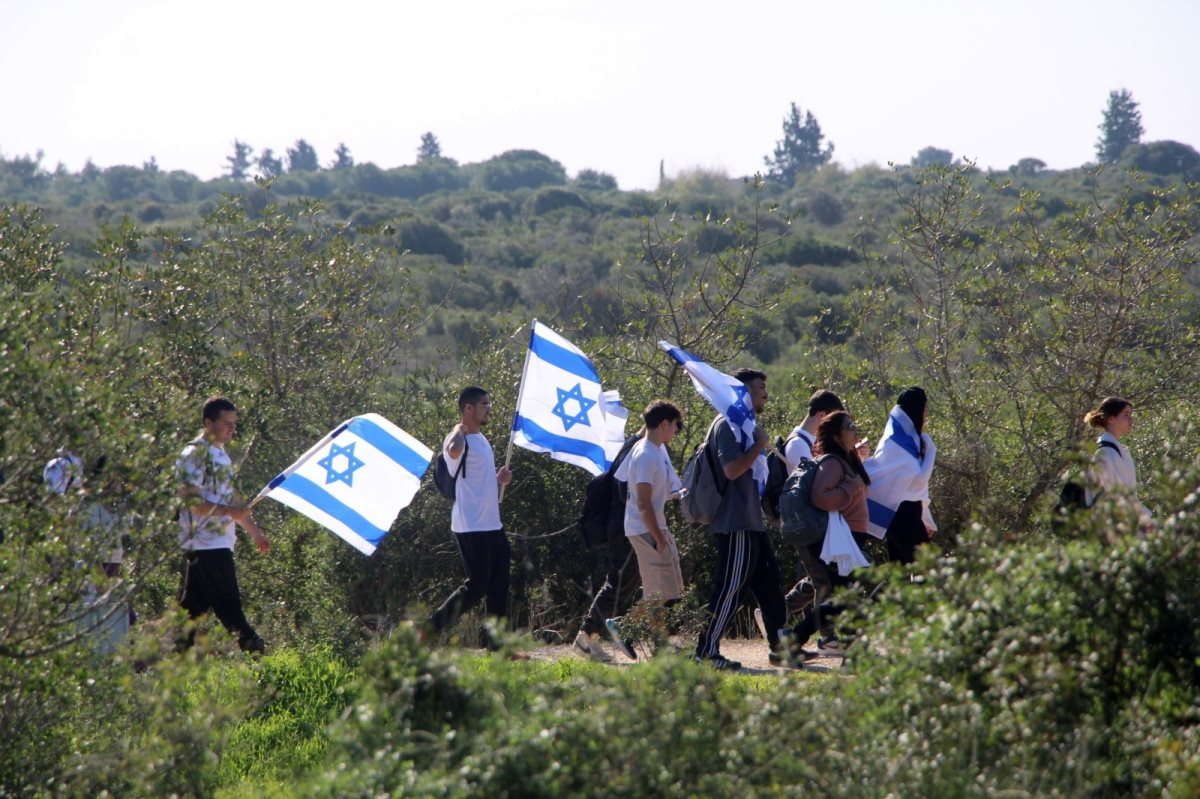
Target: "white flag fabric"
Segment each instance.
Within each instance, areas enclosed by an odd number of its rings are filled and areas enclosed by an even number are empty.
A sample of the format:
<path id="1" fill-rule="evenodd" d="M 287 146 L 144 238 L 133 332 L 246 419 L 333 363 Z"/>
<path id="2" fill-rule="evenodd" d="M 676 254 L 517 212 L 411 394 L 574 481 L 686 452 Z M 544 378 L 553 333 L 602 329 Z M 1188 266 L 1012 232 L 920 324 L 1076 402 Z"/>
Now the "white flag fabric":
<path id="1" fill-rule="evenodd" d="M 820 559 L 836 567 L 840 576 L 848 576 L 855 568 L 865 568 L 871 565 L 870 561 L 865 557 L 854 538 L 842 514 L 835 511 L 828 514 L 827 530 L 820 555 Z"/>
<path id="2" fill-rule="evenodd" d="M 696 390 L 725 418 L 743 449 L 747 450 L 753 445 L 756 417 L 748 390 L 743 382 L 732 376 L 721 372 L 687 352 L 664 341 L 659 341 L 657 345 L 682 366 L 691 379 Z M 754 463 L 753 472 L 760 494 L 765 490 L 768 469 L 765 450 Z"/>
<path id="3" fill-rule="evenodd" d="M 274 479 L 259 494 L 257 499 L 269 497 L 290 507 L 327 528 L 367 555 L 371 555 L 385 536 L 401 510 L 411 502 L 433 455 L 433 451 L 382 416 L 374 413 L 354 417 L 342 423 Z"/>
<path id="4" fill-rule="evenodd" d="M 923 516 L 928 526 L 933 527 L 933 521 L 928 509 L 930 479 L 936 456 L 936 448 L 927 432 L 918 435 L 913 422 L 898 404 L 891 411 L 883 433 L 872 456 L 862 462 L 872 481 L 868 487 L 868 533 L 877 538 L 883 538 L 894 517 L 900 504 L 905 501 L 923 501 Z M 925 445 L 924 458 L 921 453 L 922 441 Z"/>
<path id="5" fill-rule="evenodd" d="M 619 392 L 603 390 L 594 366 L 584 353 L 560 335 L 535 319 L 532 325 L 530 341 L 513 424 L 513 444 L 532 451 L 548 453 L 553 459 L 578 466 L 595 475 L 603 473 L 609 466 L 624 442 L 628 411 L 621 405 Z"/>

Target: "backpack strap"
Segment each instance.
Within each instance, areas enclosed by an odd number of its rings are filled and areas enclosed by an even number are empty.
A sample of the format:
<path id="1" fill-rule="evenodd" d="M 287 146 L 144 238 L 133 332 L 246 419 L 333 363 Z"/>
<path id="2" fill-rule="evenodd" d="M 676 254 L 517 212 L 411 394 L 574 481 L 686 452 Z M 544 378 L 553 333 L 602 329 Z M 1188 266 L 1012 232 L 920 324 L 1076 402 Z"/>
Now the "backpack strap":
<path id="1" fill-rule="evenodd" d="M 1112 442 L 1104 440 L 1099 440 L 1097 443 L 1097 451 L 1101 448 L 1106 447 L 1116 451 L 1119 457 L 1123 458 L 1119 447 Z"/>

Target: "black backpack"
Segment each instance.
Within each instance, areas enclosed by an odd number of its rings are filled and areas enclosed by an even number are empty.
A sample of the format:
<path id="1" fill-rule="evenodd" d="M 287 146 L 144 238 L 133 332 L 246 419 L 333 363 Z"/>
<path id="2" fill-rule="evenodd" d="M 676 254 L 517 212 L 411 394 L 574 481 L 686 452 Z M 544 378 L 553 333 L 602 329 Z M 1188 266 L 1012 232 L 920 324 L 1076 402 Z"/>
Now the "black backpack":
<path id="1" fill-rule="evenodd" d="M 605 473 L 592 477 L 585 490 L 582 509 L 578 524 L 585 546 L 597 546 L 608 542 L 616 535 L 624 535 L 624 510 L 627 488 L 622 491 L 622 483 L 615 478 L 616 471 L 641 436 L 635 435 L 627 439 Z"/>
<path id="2" fill-rule="evenodd" d="M 466 465 L 469 446 L 464 438 L 464 446 L 457 471 L 451 472 L 445 457 L 444 449 L 436 458 L 433 476 L 433 482 L 440 494 L 450 501 L 454 501 L 456 497 L 456 484 L 459 476 L 466 477 Z"/>
<path id="3" fill-rule="evenodd" d="M 797 466 L 788 477 L 780 497 L 780 526 L 784 539 L 799 545 L 817 544 L 824 537 L 828 524 L 828 512 L 815 507 L 811 500 L 812 488 L 820 463 L 832 456 L 827 454 L 820 457 L 816 461 L 802 457 Z"/>
<path id="4" fill-rule="evenodd" d="M 1096 503 L 1094 497 L 1091 506 L 1086 502 L 1086 486 L 1077 480 L 1068 478 L 1063 483 L 1058 500 L 1054 507 L 1051 522 L 1052 530 L 1056 533 L 1061 533 L 1065 531 L 1069 517 L 1078 511 L 1087 509 Z M 1097 447 L 1109 447 L 1120 454 L 1119 448 L 1110 441 L 1099 441 Z"/>
<path id="5" fill-rule="evenodd" d="M 777 437 L 773 447 L 767 454 L 767 477 L 765 487 L 760 501 L 763 514 L 771 523 L 776 524 L 780 523 L 780 498 L 789 474 L 785 453 L 787 444 L 791 441 L 791 436 L 786 441 L 781 437 Z"/>

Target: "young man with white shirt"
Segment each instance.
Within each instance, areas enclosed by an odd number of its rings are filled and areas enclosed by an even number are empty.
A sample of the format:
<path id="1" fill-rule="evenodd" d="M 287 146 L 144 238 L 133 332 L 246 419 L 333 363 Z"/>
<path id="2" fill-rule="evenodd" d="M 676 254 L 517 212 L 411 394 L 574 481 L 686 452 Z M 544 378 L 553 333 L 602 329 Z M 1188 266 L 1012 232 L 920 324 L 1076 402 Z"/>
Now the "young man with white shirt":
<path id="1" fill-rule="evenodd" d="M 492 410 L 492 402 L 487 391 L 477 386 L 469 386 L 460 393 L 458 403 L 461 418 L 444 440 L 443 453 L 451 473 L 456 475 L 455 498 L 451 513 L 451 526 L 467 575 L 466 579 L 428 618 L 429 627 L 436 633 L 454 624 L 463 613 L 484 600 L 486 614 L 506 625 L 509 584 L 510 546 L 500 519 L 499 504 L 499 486 L 511 484 L 512 474 L 507 467 L 496 468 L 494 451 L 481 430 Z"/>
<path id="2" fill-rule="evenodd" d="M 233 486 L 234 468 L 225 448 L 236 434 L 238 415 L 235 405 L 226 397 L 213 397 L 205 402 L 202 412 L 203 432 L 188 444 L 175 464 L 175 473 L 185 505 L 179 516 L 180 526 L 179 542 L 186 555 L 186 567 L 180 604 L 194 620 L 211 609 L 228 631 L 236 635 L 242 651 L 263 652 L 266 646 L 245 617 L 233 559 L 233 550 L 236 543 L 236 526 L 241 526 L 251 537 L 260 553 L 269 551 L 269 541 L 256 524 L 248 507 L 236 503 Z M 186 648 L 194 642 L 194 630 L 180 644 Z"/>
<path id="3" fill-rule="evenodd" d="M 665 503 L 674 497 L 678 497 L 681 484 L 666 448 L 680 428 L 683 416 L 679 408 L 669 401 L 657 400 L 647 406 L 643 414 L 645 436 L 634 445 L 628 459 L 627 483 L 628 487 L 624 519 L 625 535 L 636 557 L 643 590 L 643 598 L 672 604 L 682 596 L 684 588 L 678 545 L 666 524 Z M 615 643 L 628 658 L 637 659 L 629 642 L 619 634 L 619 619 L 607 619 L 606 626 Z"/>

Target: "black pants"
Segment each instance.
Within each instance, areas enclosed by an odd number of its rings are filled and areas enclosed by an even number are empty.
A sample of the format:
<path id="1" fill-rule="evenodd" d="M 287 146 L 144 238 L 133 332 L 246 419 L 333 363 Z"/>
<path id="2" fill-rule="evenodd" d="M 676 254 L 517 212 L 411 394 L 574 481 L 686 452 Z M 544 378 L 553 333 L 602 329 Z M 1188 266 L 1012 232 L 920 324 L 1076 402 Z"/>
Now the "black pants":
<path id="1" fill-rule="evenodd" d="M 604 620 L 620 615 L 619 611 L 630 606 L 635 594 L 641 583 L 639 570 L 635 553 L 627 537 L 622 535 L 610 537 L 609 544 L 608 569 L 605 582 L 597 592 L 583 620 L 581 629 L 588 634 L 604 633 Z"/>
<path id="2" fill-rule="evenodd" d="M 848 606 L 829 601 L 832 592 L 853 585 L 865 596 L 873 596 L 875 584 L 865 576 L 863 570 L 857 570 L 851 575 L 841 576 L 836 566 L 823 562 L 819 556 L 824 543 L 823 537 L 820 542 L 808 546 L 804 564 L 814 570 L 824 570 L 824 579 L 830 587 L 830 593 L 814 602 L 807 610 L 801 620 L 793 629 L 796 645 L 803 645 L 819 630 L 824 638 L 835 634 L 834 621 Z M 873 538 L 862 532 L 851 532 L 861 551 L 866 552 Z"/>
<path id="3" fill-rule="evenodd" d="M 466 580 L 434 611 L 429 620 L 434 630 L 440 631 L 454 624 L 462 614 L 483 601 L 486 614 L 506 621 L 510 574 L 510 545 L 505 533 L 502 529 L 497 531 L 462 533 L 456 533 L 455 536 L 467 575 Z"/>
<path id="4" fill-rule="evenodd" d="M 908 564 L 914 561 L 917 547 L 928 542 L 929 538 L 922 516 L 923 512 L 923 503 L 919 501 L 907 501 L 900 504 L 892 521 L 889 525 L 885 537 L 890 560 Z"/>
<path id="5" fill-rule="evenodd" d="M 844 579 L 838 576 L 836 568 L 831 566 L 820 559 L 820 553 L 823 543 L 823 538 L 815 544 L 796 544 L 797 560 L 797 570 L 803 569 L 809 580 L 799 582 L 785 597 L 789 619 L 793 614 L 816 612 L 818 626 L 823 636 L 830 636 L 834 634 L 832 619 L 821 620 L 820 606 L 828 601 L 835 588 L 845 584 Z"/>
<path id="6" fill-rule="evenodd" d="M 211 610 L 230 633 L 237 636 L 239 645 L 244 651 L 262 651 L 263 643 L 246 618 L 242 606 L 242 601 L 236 575 L 232 550 L 223 548 L 219 549 L 194 550 L 187 553 L 182 593 L 180 603 L 191 619 L 195 619 Z M 180 644 L 184 647 L 191 646 L 194 641 L 194 631 Z"/>
<path id="7" fill-rule="evenodd" d="M 709 605 L 709 623 L 697 642 L 696 656 L 710 658 L 719 654 L 720 640 L 738 608 L 746 591 L 753 593 L 762 611 L 767 631 L 769 645 L 774 648 L 778 641 L 778 630 L 786 624 L 786 606 L 781 588 L 779 567 L 768 534 L 764 531 L 739 530 L 730 533 L 713 535 L 719 552 L 718 556 L 713 589 Z"/>

